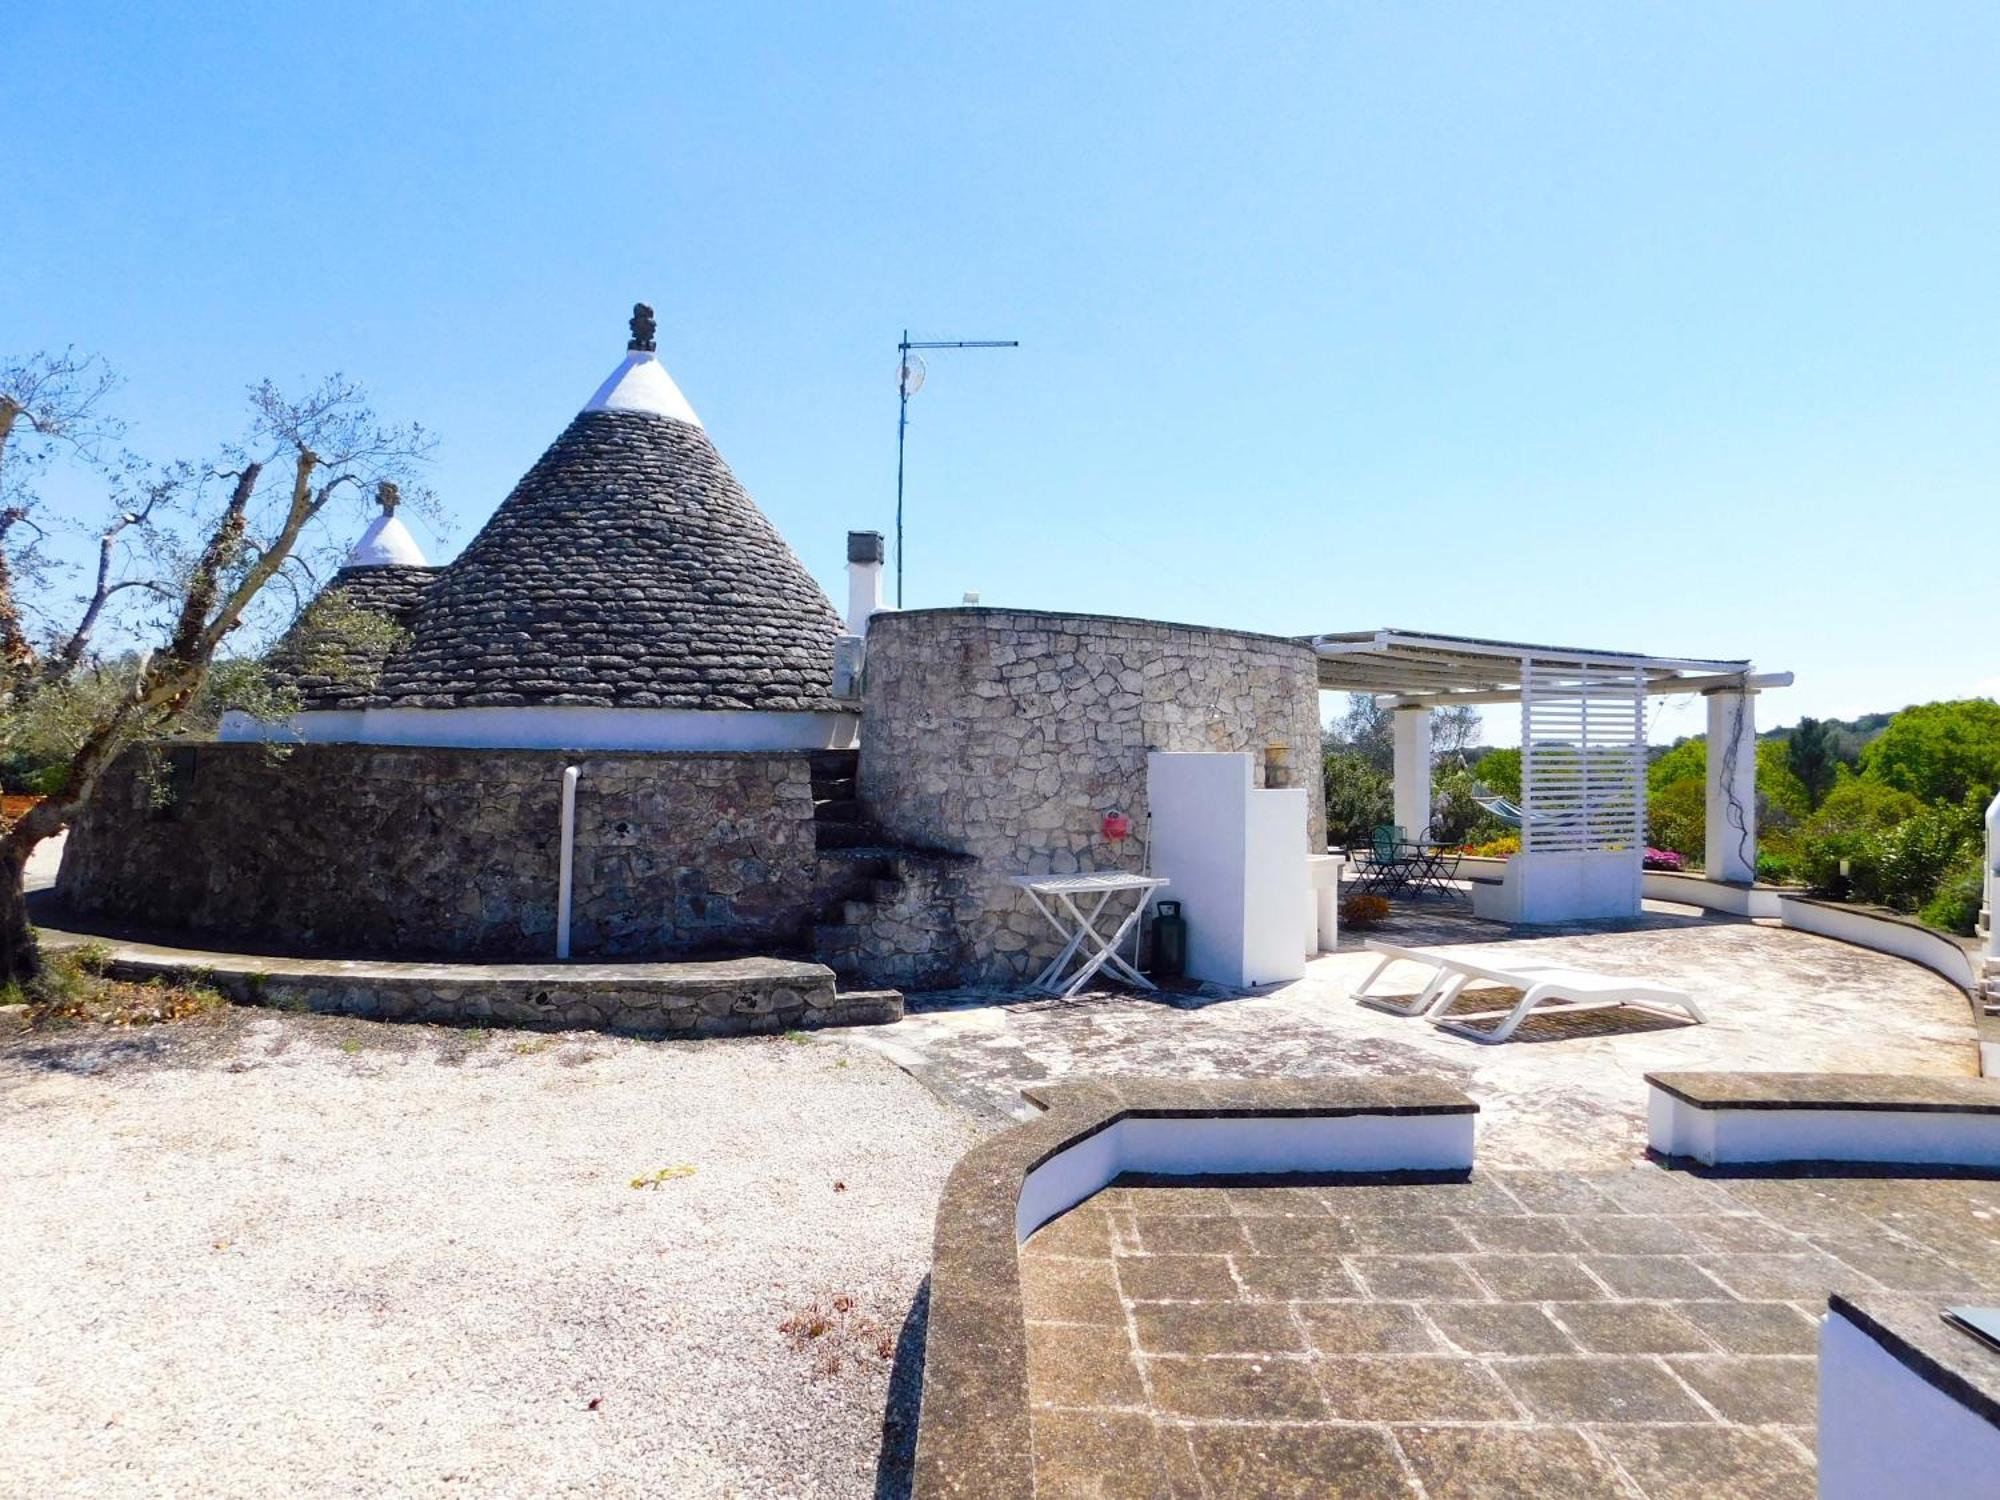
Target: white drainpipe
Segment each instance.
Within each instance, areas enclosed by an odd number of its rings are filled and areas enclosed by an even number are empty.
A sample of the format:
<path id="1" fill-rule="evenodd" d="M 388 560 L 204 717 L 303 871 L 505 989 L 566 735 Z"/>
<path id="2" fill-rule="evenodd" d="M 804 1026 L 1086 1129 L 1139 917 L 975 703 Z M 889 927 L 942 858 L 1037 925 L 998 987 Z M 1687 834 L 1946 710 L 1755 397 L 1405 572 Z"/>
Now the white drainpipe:
<path id="1" fill-rule="evenodd" d="M 570 931 L 572 904 L 573 849 L 575 826 L 575 795 L 581 767 L 571 766 L 564 769 L 562 786 L 558 905 L 556 928 L 556 956 L 560 961 L 570 958 Z"/>

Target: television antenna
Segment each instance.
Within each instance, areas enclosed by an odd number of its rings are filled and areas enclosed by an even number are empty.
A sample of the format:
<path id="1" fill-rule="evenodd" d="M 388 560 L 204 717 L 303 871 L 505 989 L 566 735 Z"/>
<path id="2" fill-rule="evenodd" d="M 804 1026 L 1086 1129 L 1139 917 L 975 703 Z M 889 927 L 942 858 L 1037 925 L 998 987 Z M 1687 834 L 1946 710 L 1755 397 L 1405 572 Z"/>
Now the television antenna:
<path id="1" fill-rule="evenodd" d="M 896 608 L 903 606 L 904 504 L 905 445 L 909 397 L 923 387 L 928 374 L 926 361 L 916 350 L 987 348 L 1018 348 L 1016 340 L 948 340 L 912 341 L 906 328 L 898 345 L 899 357 L 898 371 L 899 411 L 896 516 Z"/>

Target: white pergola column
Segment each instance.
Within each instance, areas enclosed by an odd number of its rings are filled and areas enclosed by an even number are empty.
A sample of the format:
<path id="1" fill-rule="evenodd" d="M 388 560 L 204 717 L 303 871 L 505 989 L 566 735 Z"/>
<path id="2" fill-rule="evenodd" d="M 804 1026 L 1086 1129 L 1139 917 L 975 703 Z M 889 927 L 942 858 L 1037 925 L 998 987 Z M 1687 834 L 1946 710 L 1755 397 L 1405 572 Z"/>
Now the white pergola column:
<path id="1" fill-rule="evenodd" d="M 1982 916 L 1986 924 L 1986 962 L 1989 973 L 2000 968 L 2000 794 L 1996 796 L 1987 811 L 1985 820 L 1986 856 L 1985 900 Z"/>
<path id="2" fill-rule="evenodd" d="M 1432 795 L 1432 741 L 1431 710 L 1426 706 L 1398 706 L 1393 710 L 1393 777 L 1395 822 L 1409 839 L 1422 839 L 1431 821 Z"/>
<path id="3" fill-rule="evenodd" d="M 1754 883 L 1756 859 L 1756 737 L 1752 691 L 1715 690 L 1708 693 L 1705 872 L 1708 879 L 1745 884 Z"/>

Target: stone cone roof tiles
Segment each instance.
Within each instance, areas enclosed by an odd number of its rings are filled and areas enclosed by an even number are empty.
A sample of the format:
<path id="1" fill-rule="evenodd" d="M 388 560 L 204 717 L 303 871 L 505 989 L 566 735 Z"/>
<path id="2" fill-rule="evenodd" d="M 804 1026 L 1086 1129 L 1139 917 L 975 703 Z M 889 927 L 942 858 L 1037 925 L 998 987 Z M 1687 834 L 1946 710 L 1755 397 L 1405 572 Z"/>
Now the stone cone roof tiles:
<path id="1" fill-rule="evenodd" d="M 443 570 L 435 567 L 374 564 L 342 567 L 301 618 L 271 652 L 266 664 L 275 682 L 298 690 L 305 710 L 320 710 L 361 706 L 371 696 L 393 637 L 388 633 L 365 632 L 365 640 L 342 630 L 340 621 L 312 613 L 325 601 L 335 596 L 346 609 L 382 615 L 407 631 Z"/>
<path id="2" fill-rule="evenodd" d="M 822 590 L 733 476 L 701 426 L 652 411 L 598 408 L 581 412 L 528 472 L 460 557 L 445 569 L 414 620 L 412 640 L 387 661 L 371 702 L 377 706 L 441 708 L 488 706 L 576 705 L 709 710 L 831 711 L 831 652 L 842 625 Z"/>

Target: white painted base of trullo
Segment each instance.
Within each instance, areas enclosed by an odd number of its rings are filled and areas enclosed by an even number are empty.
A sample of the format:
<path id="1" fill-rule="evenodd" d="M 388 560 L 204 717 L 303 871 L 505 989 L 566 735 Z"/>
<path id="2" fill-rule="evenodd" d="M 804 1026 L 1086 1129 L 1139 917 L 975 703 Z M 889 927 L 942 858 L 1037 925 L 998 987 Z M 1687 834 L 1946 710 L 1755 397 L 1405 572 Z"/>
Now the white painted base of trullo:
<path id="1" fill-rule="evenodd" d="M 1892 1496 L 1920 1497 L 1924 1500 L 1988 1500 L 2000 1491 L 2000 1430 L 1904 1366 L 1865 1332 L 1835 1310 L 1822 1319 L 1818 1371 L 1818 1494 L 1821 1500 L 1878 1500 Z"/>
<path id="2" fill-rule="evenodd" d="M 1179 1176 L 1237 1173 L 1275 1174 L 1325 1172 L 1462 1171 L 1473 1166 L 1476 1115 L 1469 1113 L 1171 1118 L 1127 1116 L 1049 1158 L 1025 1176 L 1017 1206 L 1017 1235 L 1023 1240 L 1039 1226 L 1093 1194 L 1123 1172 L 1140 1172 Z"/>
<path id="3" fill-rule="evenodd" d="M 1804 1161 L 1934 1164 L 2000 1168 L 2000 1114 L 1884 1110 L 1697 1108 L 1655 1086 L 1649 1088 L 1649 1145 L 1663 1155 L 1690 1158 L 1707 1166 Z"/>
<path id="4" fill-rule="evenodd" d="M 225 712 L 218 735 L 222 740 L 239 742 L 346 743 L 391 746 L 464 748 L 659 751 L 761 751 L 853 748 L 857 741 L 859 715 L 845 712 L 780 712 L 546 706 L 443 709 L 388 708 L 305 712 L 281 724 L 259 720 L 236 709 Z"/>

